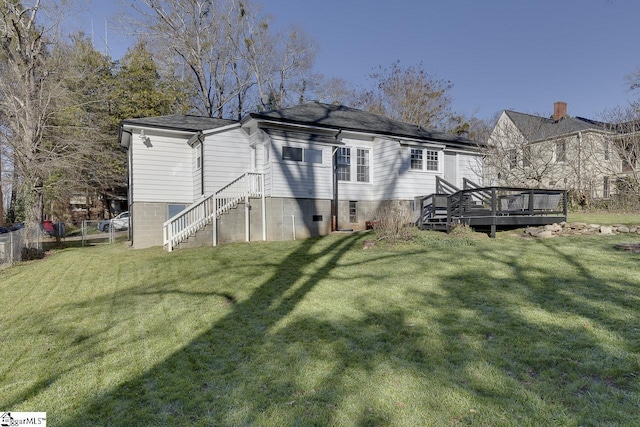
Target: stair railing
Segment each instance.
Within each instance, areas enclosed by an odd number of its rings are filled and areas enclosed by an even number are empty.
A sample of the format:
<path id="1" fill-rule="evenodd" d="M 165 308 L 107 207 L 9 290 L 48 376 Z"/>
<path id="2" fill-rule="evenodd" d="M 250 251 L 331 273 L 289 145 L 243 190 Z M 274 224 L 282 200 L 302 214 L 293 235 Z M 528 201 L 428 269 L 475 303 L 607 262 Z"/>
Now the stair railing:
<path id="1" fill-rule="evenodd" d="M 251 197 L 260 197 L 262 193 L 262 174 L 256 173 L 246 173 L 214 193 L 197 201 L 163 223 L 163 242 L 169 252 L 176 246 L 234 207 L 244 199 Z"/>
<path id="2" fill-rule="evenodd" d="M 436 176 L 436 193 L 439 194 L 452 194 L 460 190 L 459 188 L 442 178 L 438 176 Z"/>

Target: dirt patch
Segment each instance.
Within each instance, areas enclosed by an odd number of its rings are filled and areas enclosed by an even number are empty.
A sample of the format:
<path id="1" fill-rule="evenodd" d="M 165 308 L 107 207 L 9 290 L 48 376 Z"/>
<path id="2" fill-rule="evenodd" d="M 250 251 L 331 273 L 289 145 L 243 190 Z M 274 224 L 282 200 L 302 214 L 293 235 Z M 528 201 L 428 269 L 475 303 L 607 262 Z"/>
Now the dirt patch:
<path id="1" fill-rule="evenodd" d="M 633 253 L 640 253 L 640 243 L 621 243 L 615 245 L 615 248 L 621 250 L 627 251 Z"/>

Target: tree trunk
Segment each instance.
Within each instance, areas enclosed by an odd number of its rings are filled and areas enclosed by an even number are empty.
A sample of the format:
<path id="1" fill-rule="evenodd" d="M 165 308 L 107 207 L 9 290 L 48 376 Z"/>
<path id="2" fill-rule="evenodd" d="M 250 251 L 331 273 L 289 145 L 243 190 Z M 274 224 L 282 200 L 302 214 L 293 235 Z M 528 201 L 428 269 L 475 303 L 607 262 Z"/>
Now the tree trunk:
<path id="1" fill-rule="evenodd" d="M 2 166 L 1 153 L 1 149 L 0 152 L 0 226 L 4 226 L 3 218 L 4 220 L 4 208 L 3 202 L 2 181 Z"/>
<path id="2" fill-rule="evenodd" d="M 28 239 L 28 247 L 36 247 L 38 243 L 37 239 L 33 238 L 39 231 L 42 222 L 43 206 L 42 187 L 29 186 L 25 191 L 29 191 L 30 193 L 28 198 L 30 201 L 29 205 L 26 209 L 26 213 L 27 217 L 25 223 L 25 228 L 27 229 Z"/>

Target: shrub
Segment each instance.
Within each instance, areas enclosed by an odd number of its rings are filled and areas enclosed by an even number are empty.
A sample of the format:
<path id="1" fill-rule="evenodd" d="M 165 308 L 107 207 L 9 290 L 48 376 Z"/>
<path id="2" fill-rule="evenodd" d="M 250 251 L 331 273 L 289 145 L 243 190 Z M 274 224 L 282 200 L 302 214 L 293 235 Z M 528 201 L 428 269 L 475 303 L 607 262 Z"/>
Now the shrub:
<path id="1" fill-rule="evenodd" d="M 35 248 L 23 247 L 21 253 L 22 257 L 22 261 L 26 261 L 39 259 L 43 259 L 44 257 L 45 252 L 41 249 Z"/>
<path id="2" fill-rule="evenodd" d="M 380 240 L 384 239 L 393 242 L 401 240 L 410 240 L 414 235 L 413 214 L 407 202 L 399 201 L 394 200 L 383 202 L 380 207 L 376 210 L 375 215 L 376 220 L 371 222 Z"/>

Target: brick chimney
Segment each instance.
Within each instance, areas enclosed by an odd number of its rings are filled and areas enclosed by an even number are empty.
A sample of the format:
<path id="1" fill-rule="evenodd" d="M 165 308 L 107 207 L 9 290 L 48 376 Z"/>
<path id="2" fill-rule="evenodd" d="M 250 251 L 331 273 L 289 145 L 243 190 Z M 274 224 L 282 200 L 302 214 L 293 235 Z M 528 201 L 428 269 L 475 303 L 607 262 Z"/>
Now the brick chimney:
<path id="1" fill-rule="evenodd" d="M 554 105 L 553 121 L 558 121 L 566 117 L 567 115 L 567 103 L 565 102 L 555 102 Z"/>

